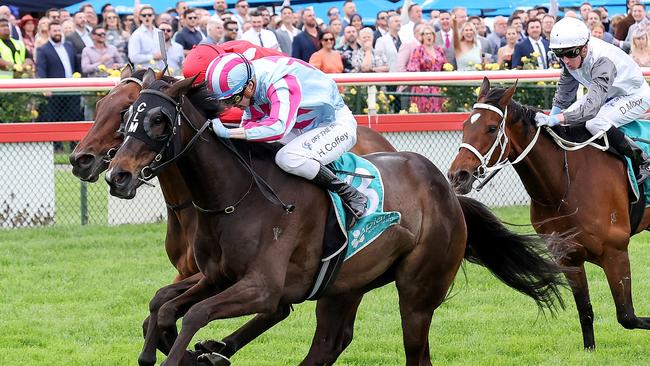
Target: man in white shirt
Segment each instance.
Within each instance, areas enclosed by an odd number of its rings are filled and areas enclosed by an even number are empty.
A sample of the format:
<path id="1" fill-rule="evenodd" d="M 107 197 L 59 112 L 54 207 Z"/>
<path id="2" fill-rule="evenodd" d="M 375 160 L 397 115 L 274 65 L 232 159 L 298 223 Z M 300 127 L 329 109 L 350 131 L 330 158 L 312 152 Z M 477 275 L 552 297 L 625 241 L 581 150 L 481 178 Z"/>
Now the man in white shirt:
<path id="1" fill-rule="evenodd" d="M 237 0 L 235 7 L 236 12 L 232 18 L 237 21 L 239 32 L 238 30 L 239 38 L 240 40 L 243 34 L 244 25 L 249 19 L 248 13 L 249 9 L 249 5 L 247 0 Z"/>
<path id="2" fill-rule="evenodd" d="M 411 41 L 415 39 L 413 31 L 415 25 L 422 22 L 422 9 L 420 5 L 416 4 L 412 4 L 408 9 L 409 22 L 401 27 L 399 34 L 402 41 L 407 42 Z"/>
<path id="3" fill-rule="evenodd" d="M 275 49 L 281 51 L 277 38 L 274 33 L 268 30 L 263 28 L 263 19 L 262 14 L 257 12 L 253 12 L 250 17 L 251 26 L 253 27 L 244 33 L 242 39 L 250 42 L 256 45 L 267 48 Z"/>
<path id="4" fill-rule="evenodd" d="M 375 46 L 375 50 L 377 53 L 386 57 L 390 72 L 396 71 L 396 66 L 397 54 L 401 44 L 401 40 L 398 33 L 401 27 L 401 16 L 398 14 L 394 14 L 389 19 L 387 33 L 379 38 Z"/>
<path id="5" fill-rule="evenodd" d="M 154 9 L 150 6 L 146 5 L 141 8 L 139 14 L 141 25 L 134 31 L 129 40 L 128 47 L 128 56 L 136 69 L 149 67 L 161 69 L 164 67 L 160 50 L 160 46 L 158 40 L 158 29 L 154 27 L 153 23 L 155 14 Z"/>
<path id="6" fill-rule="evenodd" d="M 284 6 L 281 11 L 281 19 L 282 23 L 279 29 L 275 33 L 279 43 L 282 52 L 288 55 L 292 55 L 292 44 L 294 37 L 300 33 L 298 29 L 293 26 L 293 9 L 288 6 Z"/>

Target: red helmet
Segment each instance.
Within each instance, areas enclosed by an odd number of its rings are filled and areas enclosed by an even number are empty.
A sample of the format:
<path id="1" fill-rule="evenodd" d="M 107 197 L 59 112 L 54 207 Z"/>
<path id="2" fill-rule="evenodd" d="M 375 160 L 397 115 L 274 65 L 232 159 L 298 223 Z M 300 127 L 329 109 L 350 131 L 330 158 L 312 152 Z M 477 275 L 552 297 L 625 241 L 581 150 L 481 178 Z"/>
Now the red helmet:
<path id="1" fill-rule="evenodd" d="M 202 83 L 205 79 L 205 73 L 207 68 L 211 61 L 221 54 L 234 52 L 242 54 L 250 60 L 254 60 L 268 56 L 282 56 L 283 54 L 275 50 L 257 46 L 247 41 L 239 40 L 224 42 L 222 45 L 210 44 L 201 44 L 194 47 L 186 57 L 183 66 L 183 77 L 188 78 L 198 75 L 195 84 Z"/>
<path id="2" fill-rule="evenodd" d="M 198 75 L 195 81 L 195 84 L 199 84 L 205 80 L 205 74 L 207 67 L 211 61 L 221 54 L 225 53 L 224 49 L 220 46 L 215 44 L 200 44 L 195 46 L 186 57 L 183 63 L 183 77 L 188 78 Z"/>

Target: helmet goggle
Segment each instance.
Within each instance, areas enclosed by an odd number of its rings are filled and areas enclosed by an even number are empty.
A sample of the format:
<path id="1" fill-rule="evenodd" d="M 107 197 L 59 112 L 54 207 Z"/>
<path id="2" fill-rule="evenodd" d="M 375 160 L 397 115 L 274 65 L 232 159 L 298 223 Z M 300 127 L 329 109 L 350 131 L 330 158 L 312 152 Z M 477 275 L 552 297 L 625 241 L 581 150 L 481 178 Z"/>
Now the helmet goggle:
<path id="1" fill-rule="evenodd" d="M 563 58 L 565 57 L 570 59 L 575 58 L 580 55 L 581 50 L 582 51 L 583 46 L 577 46 L 573 47 L 558 49 L 553 49 L 554 54 L 559 58 Z"/>
<path id="2" fill-rule="evenodd" d="M 243 98 L 243 95 L 244 91 L 241 92 L 229 98 L 225 99 L 222 100 L 223 103 L 227 105 L 236 105 L 240 103 Z"/>

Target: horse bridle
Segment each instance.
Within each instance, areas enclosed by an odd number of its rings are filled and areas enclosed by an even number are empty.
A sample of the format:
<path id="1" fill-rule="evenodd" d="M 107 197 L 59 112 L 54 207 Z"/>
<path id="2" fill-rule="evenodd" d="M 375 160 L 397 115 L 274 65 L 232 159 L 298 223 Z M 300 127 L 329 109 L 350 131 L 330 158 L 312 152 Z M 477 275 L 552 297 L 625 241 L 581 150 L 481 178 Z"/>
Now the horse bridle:
<path id="1" fill-rule="evenodd" d="M 529 144 L 515 160 L 511 162 L 505 154 L 506 148 L 510 142 L 506 132 L 507 107 L 502 111 L 499 107 L 484 103 L 475 103 L 472 109 L 484 109 L 489 110 L 497 114 L 502 118 L 498 128 L 496 137 L 494 142 L 485 154 L 482 155 L 479 150 L 470 144 L 464 142 L 460 145 L 459 150 L 465 148 L 474 154 L 480 162 L 480 164 L 474 173 L 474 177 L 478 180 L 484 179 L 479 186 L 482 188 L 488 180 L 492 178 L 499 171 L 506 166 L 517 164 L 525 158 L 535 145 L 540 134 L 541 127 L 538 127 L 534 137 Z M 497 147 L 500 147 L 500 152 L 496 162 L 492 166 L 488 166 L 490 160 Z M 489 173 L 490 175 L 486 178 Z"/>
<path id="2" fill-rule="evenodd" d="M 106 153 L 103 159 L 104 163 L 110 163 L 115 154 L 119 148 L 119 147 L 111 147 Z M 142 90 L 143 85 L 143 81 L 134 77 L 128 77 L 120 80 L 118 85 L 122 84 L 126 84 L 129 82 L 133 82 L 139 85 Z M 127 109 L 120 112 L 122 116 L 121 117 L 122 120 L 118 128 L 117 132 L 125 136 L 125 127 L 126 123 L 123 119 L 123 112 L 129 111 Z"/>

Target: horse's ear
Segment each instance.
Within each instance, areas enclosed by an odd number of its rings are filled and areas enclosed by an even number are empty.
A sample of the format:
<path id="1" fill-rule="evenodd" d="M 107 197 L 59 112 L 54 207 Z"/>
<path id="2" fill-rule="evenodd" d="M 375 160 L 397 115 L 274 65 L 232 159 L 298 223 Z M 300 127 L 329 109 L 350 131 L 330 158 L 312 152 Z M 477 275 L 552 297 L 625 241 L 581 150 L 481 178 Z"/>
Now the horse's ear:
<path id="1" fill-rule="evenodd" d="M 505 108 L 511 100 L 515 93 L 518 82 L 518 80 L 516 80 L 514 85 L 510 86 L 512 87 L 507 88 L 503 95 L 500 99 L 499 101 L 499 105 L 503 108 Z"/>
<path id="2" fill-rule="evenodd" d="M 130 63 L 128 64 L 127 64 L 122 68 L 120 78 L 123 79 L 131 77 L 133 72 L 133 69 Z"/>
<path id="3" fill-rule="evenodd" d="M 167 71 L 168 66 L 166 64 L 165 67 L 161 70 L 157 72 L 156 71 L 155 77 L 156 75 L 156 80 L 161 80 L 163 76 L 164 76 Z"/>
<path id="4" fill-rule="evenodd" d="M 196 75 L 193 77 L 184 79 L 173 84 L 169 88 L 166 93 L 168 95 L 174 99 L 178 99 L 180 96 L 185 94 L 193 85 L 198 75 Z"/>
<path id="5" fill-rule="evenodd" d="M 480 102 L 487 94 L 490 89 L 490 83 L 487 77 L 484 77 L 484 78 L 480 87 L 479 94 L 478 92 L 478 97 L 477 101 Z"/>
<path id="6" fill-rule="evenodd" d="M 156 79 L 156 76 L 154 71 L 150 68 L 148 68 L 144 75 L 142 89 L 146 89 L 150 87 Z"/>

